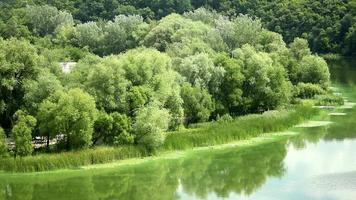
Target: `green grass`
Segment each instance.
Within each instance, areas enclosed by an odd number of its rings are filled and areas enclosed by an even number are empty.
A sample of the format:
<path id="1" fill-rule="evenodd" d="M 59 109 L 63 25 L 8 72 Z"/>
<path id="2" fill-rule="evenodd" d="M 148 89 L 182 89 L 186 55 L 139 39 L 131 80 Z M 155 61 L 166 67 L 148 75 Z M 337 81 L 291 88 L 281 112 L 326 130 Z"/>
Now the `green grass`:
<path id="1" fill-rule="evenodd" d="M 299 106 L 289 110 L 275 111 L 270 111 L 263 114 L 257 114 L 244 116 L 228 121 L 220 121 L 207 123 L 197 124 L 193 128 L 180 131 L 167 133 L 165 142 L 158 152 L 165 152 L 175 150 L 181 150 L 207 146 L 218 145 L 260 136 L 265 133 L 277 132 L 284 131 L 304 121 L 309 119 L 318 114 L 319 110 L 308 106 Z M 146 157 L 151 154 L 143 147 L 139 146 L 122 146 L 120 147 L 98 147 L 93 149 L 53 154 L 42 154 L 21 158 L 8 158 L 0 160 L 0 170 L 7 172 L 37 172 L 64 169 L 73 169 L 88 165 L 108 163 L 120 160 L 135 158 Z"/>
<path id="2" fill-rule="evenodd" d="M 182 150 L 197 147 L 217 145 L 259 136 L 264 133 L 273 132 L 278 132 L 283 131 L 306 120 L 311 119 L 311 117 L 316 115 L 319 111 L 318 110 L 308 106 L 300 106 L 292 110 L 276 111 L 272 111 L 259 115 L 250 115 L 237 118 L 230 122 L 214 122 L 202 124 L 196 128 L 179 132 L 175 132 L 168 135 L 162 149 L 167 150 Z"/>
<path id="3" fill-rule="evenodd" d="M 53 154 L 42 154 L 34 156 L 30 156 L 21 158 L 8 158 L 0 160 L 0 170 L 8 172 L 31 172 L 48 171 L 62 169 L 69 169 L 78 168 L 82 166 L 90 165 L 95 164 L 99 164 L 112 162 L 118 160 L 122 160 L 132 158 L 144 157 L 149 155 L 145 148 L 138 146 L 125 146 L 121 147 L 100 147 L 92 149 L 77 151 Z"/>

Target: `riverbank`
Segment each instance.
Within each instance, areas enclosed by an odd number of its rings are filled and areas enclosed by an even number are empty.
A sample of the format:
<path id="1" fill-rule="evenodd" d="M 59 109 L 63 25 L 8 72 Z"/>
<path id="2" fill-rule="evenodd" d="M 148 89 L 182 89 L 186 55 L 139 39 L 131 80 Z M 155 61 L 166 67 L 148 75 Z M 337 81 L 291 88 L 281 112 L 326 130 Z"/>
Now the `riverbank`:
<path id="1" fill-rule="evenodd" d="M 159 156 L 167 152 L 191 149 L 199 147 L 208 147 L 218 145 L 227 144 L 240 141 L 246 142 L 252 138 L 255 138 L 267 133 L 272 133 L 281 132 L 310 119 L 321 111 L 310 106 L 298 106 L 287 110 L 275 111 L 271 111 L 260 114 L 249 115 L 229 120 L 224 120 L 196 125 L 194 128 L 168 133 L 165 142 L 161 148 L 155 154 Z M 0 170 L 6 172 L 37 172 L 50 171 L 62 169 L 77 169 L 86 166 L 98 164 L 104 164 L 131 159 L 137 159 L 146 158 L 152 155 L 143 146 L 122 146 L 120 147 L 98 147 L 93 149 L 55 154 L 44 154 L 20 158 L 9 158 L 0 160 Z"/>

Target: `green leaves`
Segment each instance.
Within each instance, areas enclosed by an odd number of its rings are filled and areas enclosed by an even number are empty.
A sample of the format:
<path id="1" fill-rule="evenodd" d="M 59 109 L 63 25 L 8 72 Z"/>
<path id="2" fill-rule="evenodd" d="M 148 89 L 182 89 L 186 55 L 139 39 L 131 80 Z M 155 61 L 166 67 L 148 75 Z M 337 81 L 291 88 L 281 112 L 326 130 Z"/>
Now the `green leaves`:
<path id="1" fill-rule="evenodd" d="M 97 112 L 94 99 L 88 94 L 79 89 L 72 89 L 67 92 L 58 92 L 47 99 L 40 106 L 38 116 L 40 132 L 44 134 L 49 133 L 51 137 L 61 134 L 65 135 L 65 143 L 67 150 L 72 149 L 87 148 L 91 145 L 92 141 L 93 128 L 94 122 L 97 116 Z"/>
<path id="2" fill-rule="evenodd" d="M 15 143 L 15 156 L 26 156 L 31 155 L 33 151 L 32 140 L 32 133 L 36 125 L 37 121 L 33 116 L 29 115 L 24 111 L 20 110 L 18 110 L 14 115 L 14 119 L 15 123 L 13 127 L 11 132 L 13 139 Z"/>
<path id="3" fill-rule="evenodd" d="M 8 152 L 8 150 L 6 140 L 6 136 L 4 131 L 0 126 L 0 158 L 5 157 L 7 156 Z"/>
<path id="4" fill-rule="evenodd" d="M 136 139 L 139 144 L 142 144 L 152 151 L 162 145 L 164 141 L 165 137 L 164 131 L 168 130 L 169 125 L 170 117 L 168 110 L 161 108 L 157 105 L 153 103 L 145 107 L 144 107 L 137 111 L 135 122 L 133 125 L 133 132 L 135 135 Z"/>

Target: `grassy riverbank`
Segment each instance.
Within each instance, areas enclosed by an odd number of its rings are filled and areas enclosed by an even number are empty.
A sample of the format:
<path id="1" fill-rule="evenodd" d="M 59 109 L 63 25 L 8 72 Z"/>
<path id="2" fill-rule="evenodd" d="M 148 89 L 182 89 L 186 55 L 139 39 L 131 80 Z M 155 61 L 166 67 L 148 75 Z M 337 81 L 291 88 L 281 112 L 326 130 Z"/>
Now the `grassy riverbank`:
<path id="1" fill-rule="evenodd" d="M 164 144 L 158 151 L 158 154 L 164 152 L 175 150 L 183 150 L 198 147 L 210 146 L 224 144 L 236 141 L 244 140 L 260 136 L 265 133 L 283 131 L 313 117 L 318 114 L 319 110 L 308 106 L 299 106 L 292 109 L 279 111 L 272 111 L 257 115 L 249 115 L 226 121 L 221 121 L 199 124 L 194 128 L 176 132 L 168 133 Z M 123 147 L 98 147 L 90 150 L 76 151 L 57 154 L 45 154 L 20 158 L 9 158 L 0 160 L 0 170 L 8 172 L 35 172 L 76 168 L 89 165 L 106 163 L 133 158 L 140 158 L 149 156 L 149 152 L 144 147 L 136 146 L 125 146 Z"/>

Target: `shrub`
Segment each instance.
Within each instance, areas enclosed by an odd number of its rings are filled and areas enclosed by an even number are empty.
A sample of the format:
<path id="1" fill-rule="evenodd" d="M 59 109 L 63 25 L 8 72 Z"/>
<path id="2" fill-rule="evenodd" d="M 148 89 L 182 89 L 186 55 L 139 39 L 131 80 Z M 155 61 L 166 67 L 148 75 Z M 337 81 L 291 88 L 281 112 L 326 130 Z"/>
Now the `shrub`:
<path id="1" fill-rule="evenodd" d="M 295 88 L 295 96 L 304 99 L 308 99 L 312 98 L 317 95 L 321 95 L 325 94 L 325 90 L 322 89 L 319 85 L 310 83 L 298 83 L 297 87 L 296 85 Z"/>
<path id="2" fill-rule="evenodd" d="M 344 103 L 344 99 L 340 96 L 331 94 L 327 94 L 325 95 L 321 95 L 315 96 L 316 104 L 316 105 L 321 106 L 332 106 L 343 105 Z"/>
<path id="3" fill-rule="evenodd" d="M 6 141 L 6 136 L 4 131 L 0 126 L 0 158 L 3 157 L 7 156 L 8 151 Z"/>

